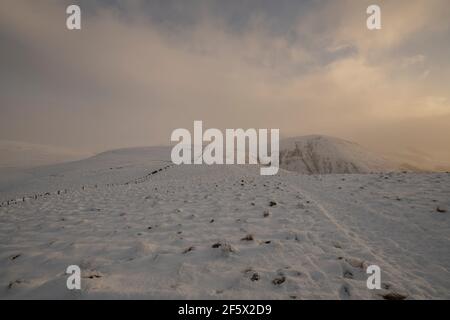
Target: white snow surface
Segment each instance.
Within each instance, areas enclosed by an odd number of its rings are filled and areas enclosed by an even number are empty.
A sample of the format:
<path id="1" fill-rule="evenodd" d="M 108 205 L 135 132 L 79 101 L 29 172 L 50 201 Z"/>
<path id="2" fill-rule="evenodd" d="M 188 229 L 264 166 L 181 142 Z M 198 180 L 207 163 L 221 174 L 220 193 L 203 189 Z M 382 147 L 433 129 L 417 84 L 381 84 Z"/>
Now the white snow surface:
<path id="1" fill-rule="evenodd" d="M 170 163 L 170 147 L 141 147 L 139 148 L 131 148 L 121 149 L 105 152 L 87 159 L 71 162 L 25 169 L 11 168 L 0 168 L 0 201 L 15 200 L 19 200 L 25 197 L 29 197 L 34 198 L 36 195 L 41 196 L 47 193 L 56 193 L 60 191 L 76 189 L 84 186 L 89 187 L 129 182 L 134 178 L 143 176 L 147 173 L 160 168 Z"/>
<path id="2" fill-rule="evenodd" d="M 16 201 L 0 207 L 0 299 L 54 298 L 61 299 L 162 299 L 378 299 L 397 297 L 409 299 L 450 299 L 450 212 L 450 175 L 401 173 L 308 175 L 281 170 L 277 176 L 261 176 L 257 165 L 188 165 L 174 166 L 167 162 L 168 149 L 160 148 L 116 150 L 84 161 L 38 169 L 19 179 L 11 172 L 15 184 L 3 184 L 2 197 L 25 190 L 43 193 L 40 197 Z M 77 264 L 82 270 L 81 291 L 69 291 L 66 287 L 66 267 Z M 381 266 L 382 290 L 367 290 L 366 267 L 373 264 Z M 59 194 L 53 192 L 63 187 L 69 190 Z"/>

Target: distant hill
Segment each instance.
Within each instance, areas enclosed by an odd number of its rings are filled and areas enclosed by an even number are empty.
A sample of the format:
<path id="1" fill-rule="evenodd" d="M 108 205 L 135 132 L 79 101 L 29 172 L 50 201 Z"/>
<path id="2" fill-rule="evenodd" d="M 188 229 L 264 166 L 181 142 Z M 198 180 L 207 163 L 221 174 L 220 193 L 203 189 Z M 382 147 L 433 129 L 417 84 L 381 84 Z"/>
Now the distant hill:
<path id="1" fill-rule="evenodd" d="M 370 151 L 355 143 L 334 137 L 318 135 L 311 135 L 285 139 L 280 142 L 280 167 L 284 169 L 306 174 L 352 173 L 359 173 L 382 172 L 400 170 L 401 168 L 393 162 L 386 159 Z"/>

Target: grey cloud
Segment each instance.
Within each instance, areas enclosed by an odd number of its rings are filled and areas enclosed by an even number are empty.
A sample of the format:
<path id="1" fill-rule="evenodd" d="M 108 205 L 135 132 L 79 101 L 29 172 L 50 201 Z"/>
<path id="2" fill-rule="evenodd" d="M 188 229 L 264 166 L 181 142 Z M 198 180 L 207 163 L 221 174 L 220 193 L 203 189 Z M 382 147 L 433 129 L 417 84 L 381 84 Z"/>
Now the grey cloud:
<path id="1" fill-rule="evenodd" d="M 427 151 L 442 159 L 450 160 L 450 155 L 442 155 L 442 134 L 450 129 L 420 131 L 423 138 L 419 139 L 412 123 L 431 125 L 449 114 L 449 93 L 446 87 L 450 76 L 448 62 L 442 51 L 448 52 L 450 44 L 437 40 L 449 35 L 446 0 L 382 2 L 385 27 L 379 34 L 368 33 L 365 27 L 365 2 L 344 1 L 248 1 L 242 6 L 233 1 L 131 1 L 124 2 L 80 1 L 83 11 L 83 31 L 71 33 L 65 29 L 65 1 L 27 1 L 2 1 L 0 14 L 1 66 L 0 82 L 2 86 L 0 139 L 20 140 L 95 151 L 118 147 L 167 143 L 172 130 L 179 127 L 191 127 L 193 120 L 205 120 L 205 126 L 223 128 L 248 127 L 279 127 L 283 135 L 322 133 L 340 136 L 383 149 L 383 141 L 389 139 L 399 147 L 410 145 Z M 405 64 L 420 56 L 425 58 L 411 66 Z"/>

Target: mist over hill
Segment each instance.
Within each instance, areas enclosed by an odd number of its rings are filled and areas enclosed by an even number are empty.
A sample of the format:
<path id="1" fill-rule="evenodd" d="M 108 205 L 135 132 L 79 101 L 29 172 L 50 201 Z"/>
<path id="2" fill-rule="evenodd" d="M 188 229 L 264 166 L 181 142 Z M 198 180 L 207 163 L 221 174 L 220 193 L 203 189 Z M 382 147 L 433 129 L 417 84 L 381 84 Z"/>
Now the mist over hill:
<path id="1" fill-rule="evenodd" d="M 21 168 L 26 167 L 33 167 L 77 160 L 90 156 L 89 153 L 70 150 L 68 149 L 44 145 L 23 142 L 2 140 L 0 143 L 0 168 L 9 167 Z"/>
<path id="2" fill-rule="evenodd" d="M 285 139 L 280 142 L 280 167 L 290 171 L 294 171 L 305 174 L 360 173 L 384 172 L 400 170 L 399 166 L 383 157 L 364 148 L 356 143 L 333 137 L 320 135 L 310 135 Z"/>

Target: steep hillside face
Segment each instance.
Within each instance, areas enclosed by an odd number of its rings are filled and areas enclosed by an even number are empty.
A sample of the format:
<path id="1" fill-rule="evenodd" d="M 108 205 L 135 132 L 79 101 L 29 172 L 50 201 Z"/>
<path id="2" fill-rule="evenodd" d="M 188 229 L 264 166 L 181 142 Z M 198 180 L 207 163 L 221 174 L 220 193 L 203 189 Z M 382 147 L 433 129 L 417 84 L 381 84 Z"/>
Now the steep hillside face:
<path id="1" fill-rule="evenodd" d="M 360 173 L 383 172 L 399 170 L 396 165 L 381 157 L 367 150 L 355 143 L 332 137 L 316 135 L 310 136 L 298 137 L 286 139 L 281 141 L 280 152 L 280 167 L 284 169 L 306 174 L 350 173 Z"/>

